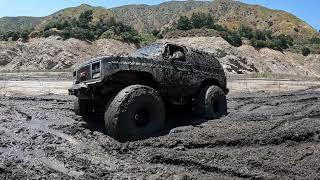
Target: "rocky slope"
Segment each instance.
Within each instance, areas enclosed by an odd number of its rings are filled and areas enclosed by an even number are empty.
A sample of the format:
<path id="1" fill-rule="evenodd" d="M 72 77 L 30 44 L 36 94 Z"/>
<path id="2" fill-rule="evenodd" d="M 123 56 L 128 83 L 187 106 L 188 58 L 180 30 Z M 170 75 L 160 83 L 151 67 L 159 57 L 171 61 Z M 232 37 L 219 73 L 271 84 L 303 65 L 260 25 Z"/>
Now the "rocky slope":
<path id="1" fill-rule="evenodd" d="M 91 43 L 75 39 L 63 40 L 59 37 L 53 37 L 46 38 L 36 38 L 27 43 L 18 42 L 16 43 L 12 43 L 0 44 L 0 71 L 19 71 L 17 70 L 25 71 L 50 70 L 56 70 L 69 69 L 74 65 L 96 56 L 111 55 L 122 55 L 130 53 L 135 49 L 134 45 L 124 43 L 114 40 L 108 40 L 102 39 Z"/>
<path id="2" fill-rule="evenodd" d="M 91 43 L 74 39 L 70 39 L 65 41 L 58 37 L 52 37 L 48 38 L 36 38 L 27 43 L 17 42 L 5 43 L 0 43 L 0 71 L 16 71 L 20 70 L 25 71 L 50 70 L 68 70 L 73 66 L 86 60 L 93 57 L 108 55 L 125 55 L 131 53 L 136 49 L 135 45 L 123 43 L 115 40 L 100 39 Z M 302 76 L 316 77 L 320 76 L 320 54 L 305 56 L 289 52 L 280 52 L 266 48 L 257 50 L 250 46 L 246 45 L 239 47 L 234 47 L 220 37 L 196 37 L 192 38 L 181 38 L 177 39 L 161 40 L 175 42 L 211 53 L 219 59 L 228 74 L 243 74 L 270 75 L 272 74 L 277 75 Z"/>

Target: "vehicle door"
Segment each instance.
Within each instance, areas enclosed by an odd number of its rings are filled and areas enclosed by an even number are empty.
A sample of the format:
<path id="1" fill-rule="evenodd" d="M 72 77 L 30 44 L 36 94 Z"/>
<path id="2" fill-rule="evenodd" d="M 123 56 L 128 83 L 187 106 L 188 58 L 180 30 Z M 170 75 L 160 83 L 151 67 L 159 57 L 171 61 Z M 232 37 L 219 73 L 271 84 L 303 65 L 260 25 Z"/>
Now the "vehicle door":
<path id="1" fill-rule="evenodd" d="M 165 48 L 164 57 L 169 69 L 168 68 L 167 75 L 167 85 L 170 92 L 172 89 L 172 95 L 177 94 L 175 95 L 180 95 L 180 96 L 188 92 L 190 88 L 190 84 L 192 84 L 193 69 L 192 64 L 192 58 L 189 53 L 188 49 L 182 46 L 180 46 L 172 44 L 167 44 Z"/>

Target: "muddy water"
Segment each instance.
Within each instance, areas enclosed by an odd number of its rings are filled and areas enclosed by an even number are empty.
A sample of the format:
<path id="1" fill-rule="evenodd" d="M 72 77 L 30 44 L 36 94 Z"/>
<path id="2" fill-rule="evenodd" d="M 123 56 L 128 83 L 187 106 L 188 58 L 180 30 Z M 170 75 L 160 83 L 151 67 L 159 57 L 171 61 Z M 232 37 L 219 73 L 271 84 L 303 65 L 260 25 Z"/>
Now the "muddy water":
<path id="1" fill-rule="evenodd" d="M 219 120 L 204 121 L 185 113 L 167 118 L 167 129 L 154 137 L 134 142 L 120 143 L 112 139 L 103 133 L 103 122 L 99 121 L 99 117 L 91 117 L 87 123 L 73 113 L 72 97 L 60 95 L 29 97 L 21 96 L 5 97 L 0 99 L 0 179 L 91 179 L 96 178 L 103 179 L 196 179 L 225 179 L 260 178 L 264 179 L 303 178 L 309 179 L 320 178 L 320 92 L 314 89 L 310 89 L 284 93 L 248 92 L 231 93 L 228 97 L 229 109 L 229 115 Z"/>

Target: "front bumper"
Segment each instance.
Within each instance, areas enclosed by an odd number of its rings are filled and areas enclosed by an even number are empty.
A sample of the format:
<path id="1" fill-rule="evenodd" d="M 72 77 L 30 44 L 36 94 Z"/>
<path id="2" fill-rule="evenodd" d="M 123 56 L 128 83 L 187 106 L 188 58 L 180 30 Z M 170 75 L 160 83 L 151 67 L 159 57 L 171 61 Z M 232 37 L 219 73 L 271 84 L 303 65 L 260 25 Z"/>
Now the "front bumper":
<path id="1" fill-rule="evenodd" d="M 78 97 L 83 96 L 88 96 L 89 92 L 89 88 L 87 84 L 83 83 L 78 83 L 80 84 L 73 84 L 71 88 L 69 90 L 68 88 L 69 95 L 73 95 Z"/>
<path id="2" fill-rule="evenodd" d="M 226 96 L 229 92 L 229 89 L 227 88 L 224 90 Z"/>

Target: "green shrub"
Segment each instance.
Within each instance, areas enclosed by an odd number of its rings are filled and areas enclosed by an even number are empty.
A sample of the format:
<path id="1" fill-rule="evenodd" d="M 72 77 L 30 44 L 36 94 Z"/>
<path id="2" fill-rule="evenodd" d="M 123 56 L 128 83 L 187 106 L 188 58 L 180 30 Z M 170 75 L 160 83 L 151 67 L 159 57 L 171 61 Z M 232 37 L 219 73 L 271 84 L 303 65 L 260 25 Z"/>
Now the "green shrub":
<path id="1" fill-rule="evenodd" d="M 21 31 L 20 36 L 24 42 L 28 41 L 29 40 L 29 36 L 30 32 L 22 32 Z"/>
<path id="2" fill-rule="evenodd" d="M 318 37 L 313 37 L 308 41 L 312 44 L 320 44 L 320 38 Z"/>
<path id="3" fill-rule="evenodd" d="M 240 28 L 238 30 L 239 35 L 242 37 L 249 38 L 247 39 L 252 39 L 254 35 L 254 34 L 253 30 L 249 27 L 245 26 L 240 26 Z"/>
<path id="4" fill-rule="evenodd" d="M 156 41 L 157 39 L 157 37 L 152 34 L 148 33 L 139 33 L 139 37 L 138 35 L 140 45 L 144 46 L 145 45 L 149 44 Z"/>
<path id="5" fill-rule="evenodd" d="M 151 34 L 156 37 L 160 34 L 160 31 L 155 29 L 155 30 L 152 31 Z"/>
<path id="6" fill-rule="evenodd" d="M 254 35 L 254 38 L 258 40 L 266 41 L 267 40 L 266 33 L 266 32 L 258 30 L 257 30 Z"/>
<path id="7" fill-rule="evenodd" d="M 238 47 L 240 47 L 242 45 L 242 41 L 241 38 L 237 32 L 224 32 L 220 33 L 221 37 L 227 41 L 227 42 L 233 46 Z"/>
<path id="8" fill-rule="evenodd" d="M 198 13 L 193 13 L 190 20 L 192 24 L 193 29 L 194 28 L 199 28 L 197 29 L 204 27 L 206 24 L 206 15 L 204 13 L 196 12 Z"/>
<path id="9" fill-rule="evenodd" d="M 177 29 L 182 30 L 189 30 L 193 27 L 192 26 L 188 17 L 184 16 L 182 16 L 178 19 L 177 24 Z"/>
<path id="10" fill-rule="evenodd" d="M 302 50 L 303 57 L 304 56 L 308 56 L 311 52 L 309 48 L 304 47 Z"/>

